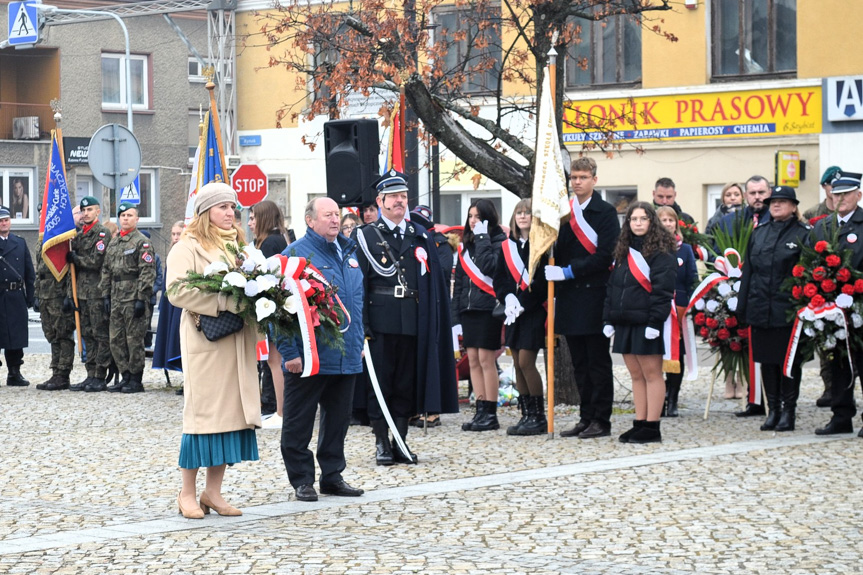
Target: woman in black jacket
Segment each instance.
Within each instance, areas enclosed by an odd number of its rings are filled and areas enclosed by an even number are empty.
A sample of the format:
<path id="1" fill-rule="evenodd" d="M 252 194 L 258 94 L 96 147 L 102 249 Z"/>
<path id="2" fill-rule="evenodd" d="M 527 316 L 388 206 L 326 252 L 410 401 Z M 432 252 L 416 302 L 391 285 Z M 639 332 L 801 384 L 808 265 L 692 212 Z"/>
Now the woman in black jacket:
<path id="1" fill-rule="evenodd" d="M 547 431 L 542 379 L 536 364 L 539 350 L 544 348 L 546 332 L 545 325 L 547 314 L 543 305 L 547 298 L 547 283 L 542 273 L 535 273 L 532 283 L 528 285 L 529 235 L 532 219 L 530 199 L 523 199 L 516 205 L 510 223 L 510 237 L 503 245 L 498 255 L 497 273 L 493 281 L 497 297 L 505 306 L 505 343 L 512 353 L 521 419 L 516 425 L 507 428 L 507 435 L 540 435 Z M 544 257 L 536 269 L 544 269 L 546 262 Z"/>
<path id="2" fill-rule="evenodd" d="M 793 431 L 795 427 L 795 414 L 801 379 L 801 363 L 798 358 L 793 365 L 791 378 L 783 376 L 783 366 L 792 331 L 792 324 L 788 314 L 794 307 L 790 291 L 782 289 L 783 282 L 791 276 L 792 268 L 799 262 L 803 246 L 809 236 L 809 227 L 800 220 L 795 190 L 791 187 L 776 186 L 767 200 L 772 220 L 755 228 L 750 237 L 742 270 L 741 287 L 739 291 L 737 313 L 741 320 L 750 325 L 750 341 L 754 362 L 761 362 L 761 377 L 769 412 L 761 431 Z"/>
<path id="3" fill-rule="evenodd" d="M 603 316 L 604 332 L 607 337 L 615 336 L 612 352 L 621 354 L 630 373 L 636 414 L 633 428 L 620 436 L 620 442 L 639 443 L 661 442 L 660 418 L 665 399 L 665 383 L 662 370 L 664 343 L 661 334 L 672 307 L 676 277 L 676 245 L 673 236 L 662 226 L 653 206 L 646 202 L 636 202 L 629 207 L 615 252 L 615 263 L 609 281 Z"/>
<path id="4" fill-rule="evenodd" d="M 499 384 L 499 378 L 495 362 L 496 351 L 501 347 L 502 318 L 493 317 L 492 312 L 496 304 L 493 282 L 497 266 L 497 255 L 506 236 L 499 224 L 499 218 L 493 203 L 487 199 L 476 199 L 471 203 L 464 228 L 463 241 L 459 248 L 459 260 L 456 269 L 451 311 L 455 333 L 462 332 L 470 369 L 470 377 L 476 397 L 477 411 L 472 421 L 462 425 L 464 431 L 482 431 L 499 429 L 496 413 Z"/>

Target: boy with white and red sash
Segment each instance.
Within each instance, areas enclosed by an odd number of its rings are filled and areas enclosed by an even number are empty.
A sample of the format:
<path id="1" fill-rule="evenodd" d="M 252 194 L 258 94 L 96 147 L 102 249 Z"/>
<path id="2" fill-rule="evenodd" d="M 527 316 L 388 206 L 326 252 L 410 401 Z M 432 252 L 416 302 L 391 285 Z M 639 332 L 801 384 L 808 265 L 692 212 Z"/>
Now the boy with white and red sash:
<path id="1" fill-rule="evenodd" d="M 580 419 L 573 429 L 560 432 L 562 437 L 596 438 L 610 435 L 613 394 L 612 364 L 608 340 L 603 334 L 602 312 L 614 249 L 617 244 L 620 228 L 617 211 L 593 189 L 597 181 L 595 160 L 581 156 L 572 162 L 570 180 L 573 214 L 568 225 L 561 226 L 554 254 L 559 265 L 545 267 L 546 280 L 559 282 L 556 294 L 555 332 L 564 336 L 568 345 L 580 398 Z"/>

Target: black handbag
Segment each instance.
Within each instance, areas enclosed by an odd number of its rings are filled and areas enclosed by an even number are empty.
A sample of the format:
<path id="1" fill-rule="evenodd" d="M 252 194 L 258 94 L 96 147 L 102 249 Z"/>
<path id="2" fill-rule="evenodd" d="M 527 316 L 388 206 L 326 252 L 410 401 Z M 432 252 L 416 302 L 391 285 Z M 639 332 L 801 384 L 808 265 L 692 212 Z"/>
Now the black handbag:
<path id="1" fill-rule="evenodd" d="M 501 320 L 505 319 L 505 306 L 498 301 L 496 301 L 496 304 L 492 311 L 492 316 L 494 319 Z"/>
<path id="2" fill-rule="evenodd" d="M 202 332 L 208 341 L 216 341 L 230 335 L 238 332 L 242 330 L 244 326 L 244 322 L 241 317 L 231 312 L 225 311 L 220 311 L 216 317 L 203 315 L 199 315 L 196 323 L 198 330 Z"/>

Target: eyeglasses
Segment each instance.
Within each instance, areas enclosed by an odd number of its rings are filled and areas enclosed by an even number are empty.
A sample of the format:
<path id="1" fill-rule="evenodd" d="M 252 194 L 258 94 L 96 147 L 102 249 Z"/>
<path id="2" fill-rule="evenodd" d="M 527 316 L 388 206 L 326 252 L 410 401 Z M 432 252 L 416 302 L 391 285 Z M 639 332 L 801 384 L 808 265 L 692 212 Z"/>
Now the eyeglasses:
<path id="1" fill-rule="evenodd" d="M 353 230 L 356 226 L 352 225 L 345 225 L 341 227 L 341 231 L 344 233 L 345 232 L 349 232 Z"/>
<path id="2" fill-rule="evenodd" d="M 634 217 L 630 217 L 627 221 L 634 222 L 648 222 L 652 219 L 651 218 L 646 216 L 638 216 Z"/>

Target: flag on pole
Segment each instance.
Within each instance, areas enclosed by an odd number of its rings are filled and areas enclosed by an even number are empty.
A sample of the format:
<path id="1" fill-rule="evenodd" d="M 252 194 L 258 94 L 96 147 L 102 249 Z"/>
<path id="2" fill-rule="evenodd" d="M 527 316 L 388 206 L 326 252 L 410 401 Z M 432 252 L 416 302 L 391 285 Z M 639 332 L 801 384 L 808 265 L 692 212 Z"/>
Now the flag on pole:
<path id="1" fill-rule="evenodd" d="M 550 250 L 557 238 L 562 219 L 571 214 L 558 134 L 550 85 L 548 68 L 543 80 L 539 106 L 538 133 L 535 153 L 536 157 L 532 193 L 532 221 L 529 238 L 530 242 L 529 275 L 531 279 L 542 256 Z"/>
<path id="2" fill-rule="evenodd" d="M 211 182 L 223 182 L 228 183 L 227 174 L 225 169 L 226 165 L 219 143 L 219 131 L 217 125 L 215 104 L 211 104 L 211 109 L 205 114 L 203 127 L 193 162 L 192 173 L 186 208 L 185 221 L 188 226 L 194 216 L 194 203 L 197 190 Z"/>
<path id="3" fill-rule="evenodd" d="M 41 257 L 57 281 L 61 280 L 68 271 L 66 255 L 70 250 L 70 240 L 76 236 L 76 229 L 72 212 L 72 202 L 68 190 L 63 159 L 59 146 L 57 132 L 52 130 L 52 144 L 51 155 L 48 166 L 40 216 L 39 238 L 42 243 Z"/>
<path id="4" fill-rule="evenodd" d="M 397 101 L 391 116 L 390 131 L 388 141 L 386 162 L 381 173 L 386 175 L 390 170 L 394 170 L 404 173 L 403 157 L 404 159 L 404 144 L 401 137 L 402 129 L 402 110 L 399 102 Z"/>
<path id="5" fill-rule="evenodd" d="M 199 167 L 202 143 L 201 140 L 202 139 L 199 135 L 199 141 L 195 153 L 192 165 L 192 171 L 188 193 L 184 220 L 186 225 L 189 225 L 194 217 L 194 204 L 195 198 L 199 185 Z"/>

